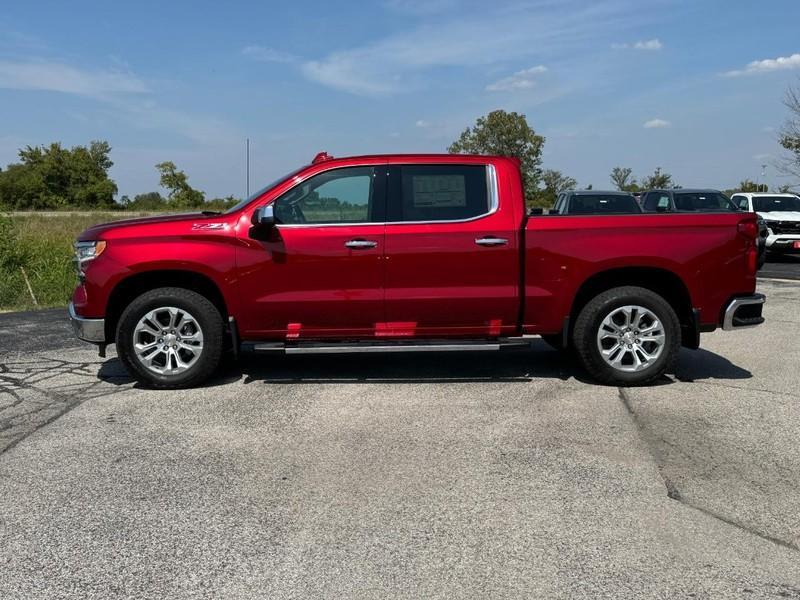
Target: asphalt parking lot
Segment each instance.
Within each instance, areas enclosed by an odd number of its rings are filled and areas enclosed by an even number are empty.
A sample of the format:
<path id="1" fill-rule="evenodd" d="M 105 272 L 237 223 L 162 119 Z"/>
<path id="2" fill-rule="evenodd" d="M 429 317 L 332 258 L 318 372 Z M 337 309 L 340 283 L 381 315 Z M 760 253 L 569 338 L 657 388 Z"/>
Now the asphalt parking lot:
<path id="1" fill-rule="evenodd" d="M 767 294 L 766 325 L 750 331 L 704 334 L 702 351 L 682 351 L 677 373 L 654 387 L 622 389 L 592 385 L 570 361 L 537 341 L 532 351 L 501 354 L 251 358 L 227 369 L 203 390 L 158 392 L 135 387 L 113 355 L 99 359 L 92 347 L 75 342 L 60 311 L 0 316 L 0 598 L 493 598 L 516 597 L 571 598 L 800 598 L 800 282 L 762 281 L 759 289 Z"/>

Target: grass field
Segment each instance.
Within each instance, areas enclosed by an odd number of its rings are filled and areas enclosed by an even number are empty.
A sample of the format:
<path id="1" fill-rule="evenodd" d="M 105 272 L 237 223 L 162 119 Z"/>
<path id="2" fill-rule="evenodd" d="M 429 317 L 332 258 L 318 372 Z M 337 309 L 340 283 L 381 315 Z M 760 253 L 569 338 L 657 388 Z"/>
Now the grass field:
<path id="1" fill-rule="evenodd" d="M 77 281 L 72 262 L 74 240 L 81 231 L 94 224 L 139 216 L 143 213 L 99 212 L 71 213 L 26 214 L 0 215 L 0 311 L 17 310 L 63 306 L 67 304 Z M 36 305 L 25 281 L 27 275 Z"/>

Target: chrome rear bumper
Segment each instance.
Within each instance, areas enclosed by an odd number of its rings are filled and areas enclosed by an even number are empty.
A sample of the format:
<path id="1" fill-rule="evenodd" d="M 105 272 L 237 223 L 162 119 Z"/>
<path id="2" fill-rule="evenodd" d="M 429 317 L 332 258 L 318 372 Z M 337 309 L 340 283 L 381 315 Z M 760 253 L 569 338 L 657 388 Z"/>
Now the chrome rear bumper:
<path id="1" fill-rule="evenodd" d="M 732 300 L 726 309 L 723 321 L 723 330 L 735 330 L 748 328 L 757 326 L 763 323 L 762 308 L 767 298 L 762 294 L 755 294 L 751 296 L 738 297 Z"/>
<path id="2" fill-rule="evenodd" d="M 71 301 L 68 306 L 69 318 L 76 336 L 81 340 L 94 343 L 105 344 L 105 323 L 104 319 L 94 319 L 84 318 L 77 315 L 74 309 L 74 305 Z"/>

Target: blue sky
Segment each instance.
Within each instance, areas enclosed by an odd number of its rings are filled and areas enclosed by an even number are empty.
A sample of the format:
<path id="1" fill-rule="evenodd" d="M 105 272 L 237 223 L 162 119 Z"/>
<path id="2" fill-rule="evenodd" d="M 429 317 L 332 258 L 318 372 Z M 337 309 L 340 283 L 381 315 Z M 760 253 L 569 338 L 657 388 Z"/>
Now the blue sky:
<path id="1" fill-rule="evenodd" d="M 501 0 L 493 3 L 451 0 L 377 0 L 370 2 L 107 2 L 40 1 L 5 5 L 0 17 L 0 165 L 15 160 L 17 148 L 59 140 L 69 146 L 103 138 L 112 144 L 113 173 L 123 195 L 157 189 L 156 162 L 172 160 L 189 174 L 191 183 L 211 196 L 245 193 L 244 138 L 251 138 L 251 190 L 309 161 L 319 149 L 338 155 L 391 152 L 440 152 L 479 116 L 497 108 L 524 112 L 535 130 L 546 137 L 544 167 L 562 170 L 584 184 L 607 189 L 612 166 L 630 166 L 640 176 L 660 165 L 684 186 L 732 187 L 744 177 L 757 178 L 766 163 L 769 183 L 784 183 L 771 164 L 780 153 L 775 132 L 787 115 L 781 100 L 787 85 L 800 83 L 800 3 L 795 0 L 733 1 L 729 0 Z"/>

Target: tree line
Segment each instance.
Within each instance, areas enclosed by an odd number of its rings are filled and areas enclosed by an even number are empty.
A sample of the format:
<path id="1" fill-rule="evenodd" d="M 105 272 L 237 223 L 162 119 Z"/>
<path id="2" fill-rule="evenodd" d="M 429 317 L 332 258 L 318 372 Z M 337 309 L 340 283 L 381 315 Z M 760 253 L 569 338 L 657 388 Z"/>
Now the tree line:
<path id="1" fill-rule="evenodd" d="M 113 165 L 110 155 L 111 147 L 107 141 L 91 141 L 89 145 L 66 148 L 57 142 L 44 146 L 28 146 L 18 151 L 19 161 L 0 170 L 0 210 L 13 211 L 76 209 L 116 210 L 121 209 L 154 211 L 168 209 L 224 209 L 237 203 L 238 199 L 232 196 L 207 200 L 203 192 L 195 189 L 189 184 L 188 176 L 169 160 L 155 165 L 160 177 L 160 186 L 166 190 L 166 196 L 157 191 L 136 195 L 133 199 L 123 195 L 118 202 L 114 200 L 118 189 L 108 172 Z"/>

